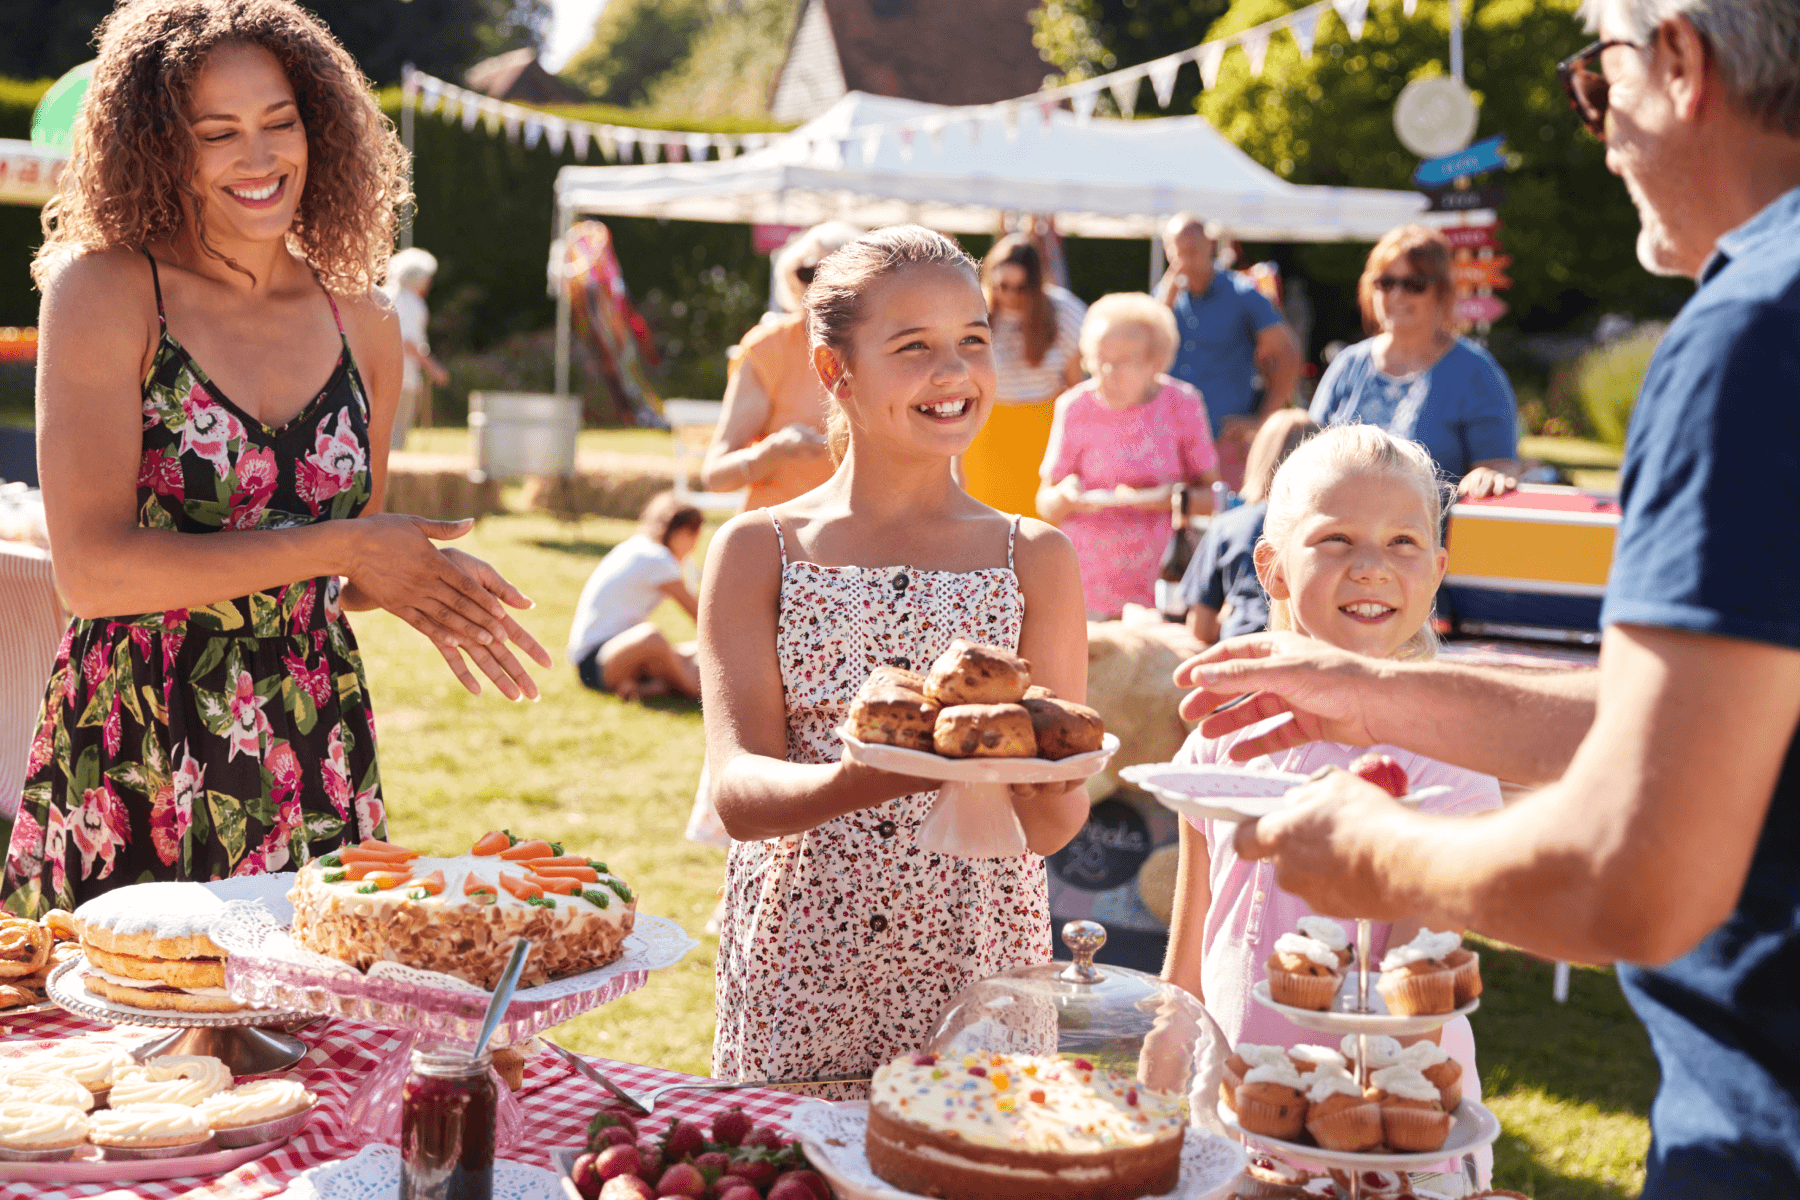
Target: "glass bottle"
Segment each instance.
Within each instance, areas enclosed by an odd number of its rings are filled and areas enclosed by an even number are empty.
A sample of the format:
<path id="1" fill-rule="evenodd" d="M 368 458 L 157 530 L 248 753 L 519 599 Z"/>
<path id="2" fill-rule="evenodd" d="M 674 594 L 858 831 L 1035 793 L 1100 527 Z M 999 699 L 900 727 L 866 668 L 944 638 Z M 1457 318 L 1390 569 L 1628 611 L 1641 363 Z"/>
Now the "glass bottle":
<path id="1" fill-rule="evenodd" d="M 1194 541 L 1188 518 L 1189 494 L 1186 485 L 1177 483 L 1171 495 L 1171 536 L 1161 558 L 1155 588 L 1156 603 L 1165 620 L 1178 623 L 1185 619 L 1187 605 L 1180 597 L 1180 584 L 1193 555 Z"/>
<path id="2" fill-rule="evenodd" d="M 475 1055 L 456 1049 L 414 1049 L 409 1074 L 402 1091 L 402 1182 L 399 1200 L 491 1200 L 498 1096 L 491 1070 L 491 1055 L 486 1049 Z"/>

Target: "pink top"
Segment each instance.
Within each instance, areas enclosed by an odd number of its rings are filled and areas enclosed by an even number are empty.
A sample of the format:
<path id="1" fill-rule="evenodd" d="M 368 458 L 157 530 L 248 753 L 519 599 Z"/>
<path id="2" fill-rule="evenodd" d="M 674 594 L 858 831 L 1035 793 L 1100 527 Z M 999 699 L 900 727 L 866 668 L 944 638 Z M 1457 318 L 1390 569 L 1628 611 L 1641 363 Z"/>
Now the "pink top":
<path id="1" fill-rule="evenodd" d="M 1233 848 L 1234 822 L 1193 822 L 1205 837 L 1210 860 L 1211 901 L 1203 933 L 1202 984 L 1204 1005 L 1219 1024 L 1229 1045 L 1239 1042 L 1273 1045 L 1324 1044 L 1337 1048 L 1336 1038 L 1302 1029 L 1251 998 L 1252 988 L 1266 977 L 1265 965 L 1279 936 L 1297 930 L 1299 919 L 1313 912 L 1302 899 L 1277 888 L 1275 866 L 1269 861 L 1243 862 Z M 1447 785 L 1451 793 L 1421 805 L 1421 811 L 1447 815 L 1467 815 L 1501 808 L 1501 792 L 1496 778 L 1445 764 L 1394 746 L 1357 747 L 1334 743 L 1314 742 L 1239 765 L 1305 775 L 1327 766 L 1346 766 L 1365 753 L 1389 754 L 1405 771 L 1413 790 Z M 1280 717 L 1213 740 L 1195 732 L 1175 758 L 1179 763 L 1228 764 L 1231 746 L 1269 729 Z M 1466 1095 L 1479 1099 L 1472 1032 L 1465 1016 L 1444 1025 L 1441 1047 L 1464 1067 Z M 1378 922 L 1371 924 L 1369 962 L 1373 969 L 1385 954 L 1391 925 Z M 1351 943 L 1355 947 L 1355 921 L 1340 920 Z M 1371 969 L 1369 988 L 1375 989 L 1375 972 Z"/>
<path id="2" fill-rule="evenodd" d="M 1202 397 L 1191 385 L 1160 375 L 1161 388 L 1149 402 L 1129 409 L 1111 409 L 1098 398 L 1096 382 L 1090 379 L 1074 386 L 1057 399 L 1051 435 L 1039 476 L 1053 485 L 1073 473 L 1084 490 L 1155 487 L 1198 476 L 1216 467 L 1218 459 Z M 1099 618 L 1117 617 L 1127 601 L 1149 606 L 1155 603 L 1154 586 L 1161 557 L 1171 537 L 1168 511 L 1121 508 L 1069 516 L 1061 525 L 1077 551 L 1088 615 Z"/>

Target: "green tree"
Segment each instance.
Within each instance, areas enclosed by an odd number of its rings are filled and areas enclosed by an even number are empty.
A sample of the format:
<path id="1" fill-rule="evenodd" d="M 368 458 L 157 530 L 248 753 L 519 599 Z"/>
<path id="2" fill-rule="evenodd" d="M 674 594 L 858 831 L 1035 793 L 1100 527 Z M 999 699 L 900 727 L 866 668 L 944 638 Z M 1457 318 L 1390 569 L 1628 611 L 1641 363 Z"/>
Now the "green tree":
<path id="1" fill-rule="evenodd" d="M 1230 0 L 1046 0 L 1033 12 L 1034 42 L 1043 58 L 1073 81 L 1185 50 L 1204 39 L 1209 27 L 1228 10 Z M 1201 89 L 1197 77 L 1189 70 L 1179 79 L 1170 105 L 1175 112 L 1191 108 Z M 1137 102 L 1146 107 L 1155 104 L 1152 91 L 1141 87 Z"/>
<path id="2" fill-rule="evenodd" d="M 788 41 L 799 5 L 798 0 L 736 0 L 717 13 L 695 37 L 685 58 L 652 82 L 647 89 L 648 107 L 655 112 L 678 113 L 697 118 L 732 116 L 747 117 L 766 115 L 776 79 L 785 61 Z"/>
<path id="3" fill-rule="evenodd" d="M 571 59 L 561 74 L 583 87 L 603 103 L 629 107 L 644 104 L 655 81 L 688 57 L 696 39 L 715 15 L 709 0 L 610 0 L 601 10 L 591 41 Z"/>
<path id="4" fill-rule="evenodd" d="M 1504 133 L 1515 164 L 1503 177 L 1510 197 L 1500 210 L 1513 287 L 1504 297 L 1513 310 L 1507 321 L 1524 331 L 1562 329 L 1600 311 L 1622 310 L 1642 316 L 1672 312 L 1691 290 L 1685 282 L 1652 277 L 1636 263 L 1634 244 L 1638 221 L 1622 184 L 1605 169 L 1603 148 L 1583 131 L 1555 76 L 1554 64 L 1589 40 L 1577 16 L 1578 0 L 1474 0 L 1465 36 L 1466 80 L 1480 105 L 1479 138 Z M 1200 99 L 1199 111 L 1255 159 L 1294 183 L 1406 189 L 1418 160 L 1401 146 L 1392 126 L 1392 106 L 1407 81 L 1448 71 L 1448 6 L 1446 0 L 1422 0 L 1410 19 L 1393 0 L 1381 0 L 1371 11 L 1359 42 L 1332 13 L 1323 18 L 1313 56 L 1303 60 L 1290 36 L 1274 37 L 1260 78 L 1252 78 L 1245 55 L 1229 51 L 1215 86 Z M 1291 264 L 1313 280 L 1322 325 L 1345 337 L 1354 332 L 1352 288 L 1366 254 L 1366 246 L 1345 244 L 1294 247 Z M 1299 7 L 1284 0 L 1238 0 L 1208 34 L 1212 39 L 1267 21 Z"/>

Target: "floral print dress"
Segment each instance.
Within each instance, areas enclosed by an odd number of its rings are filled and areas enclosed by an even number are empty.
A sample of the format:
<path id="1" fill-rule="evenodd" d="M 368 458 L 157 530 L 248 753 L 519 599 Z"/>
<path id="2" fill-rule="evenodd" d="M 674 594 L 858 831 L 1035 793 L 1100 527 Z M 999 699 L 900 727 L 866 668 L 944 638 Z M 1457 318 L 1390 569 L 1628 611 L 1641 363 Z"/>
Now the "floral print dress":
<path id="1" fill-rule="evenodd" d="M 920 849 L 916 835 L 937 794 L 915 793 L 836 818 L 802 834 L 731 845 L 716 977 L 717 1017 L 712 1074 L 725 1079 L 812 1077 L 863 1073 L 928 1041 L 948 1000 L 966 984 L 1006 969 L 1051 958 L 1050 921 L 1044 860 L 1031 853 L 1007 860 L 940 856 Z M 1025 602 L 1013 569 L 1010 537 L 1007 567 L 964 572 L 826 566 L 788 561 L 778 519 L 775 523 L 782 550 L 777 646 L 786 709 L 788 762 L 833 763 L 842 756 L 838 729 L 858 688 L 875 665 L 892 664 L 922 671 L 958 637 L 1017 649 Z M 867 1091 L 853 1087 L 826 1089 L 825 1094 L 849 1098 Z"/>
<path id="2" fill-rule="evenodd" d="M 344 842 L 385 834 L 372 721 L 360 657 L 340 606 L 338 579 L 322 576 L 193 609 L 71 621 L 54 662 L 6 864 L 3 902 L 12 912 L 35 916 L 52 907 L 69 908 L 117 886 L 153 880 L 203 880 L 290 869 Z M 334 304 L 343 349 L 329 381 L 299 415 L 279 429 L 266 428 L 222 395 L 168 331 L 152 258 L 161 337 L 142 391 L 143 434 L 137 494 L 139 526 L 191 534 L 289 528 L 356 516 L 371 498 L 367 397 Z"/>

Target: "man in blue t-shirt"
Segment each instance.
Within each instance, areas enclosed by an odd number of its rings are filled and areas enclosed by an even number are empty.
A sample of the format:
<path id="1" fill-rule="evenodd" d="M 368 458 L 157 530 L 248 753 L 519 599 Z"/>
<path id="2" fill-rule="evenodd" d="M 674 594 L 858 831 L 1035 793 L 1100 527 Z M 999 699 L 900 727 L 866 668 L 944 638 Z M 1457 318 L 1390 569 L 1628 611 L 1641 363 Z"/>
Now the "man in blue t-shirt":
<path id="1" fill-rule="evenodd" d="M 1639 258 L 1653 271 L 1694 276 L 1699 286 L 1655 353 L 1632 420 L 1622 480 L 1623 517 L 1604 610 L 1605 638 L 1599 671 L 1573 676 L 1369 661 L 1289 634 L 1259 634 L 1211 650 L 1181 667 L 1177 680 L 1203 686 L 1182 704 L 1190 719 L 1247 690 L 1253 700 L 1201 722 L 1208 737 L 1291 713 L 1232 747 L 1239 760 L 1318 738 L 1361 745 L 1389 743 L 1511 780 L 1548 785 L 1499 813 L 1471 819 L 1422 817 L 1342 771 L 1306 788 L 1299 804 L 1238 828 L 1237 850 L 1245 859 L 1275 858 L 1279 883 L 1325 913 L 1387 920 L 1427 912 L 1433 925 L 1468 926 L 1550 958 L 1619 962 L 1619 981 L 1647 1029 L 1661 1069 L 1644 1194 L 1650 1200 L 1800 1198 L 1800 580 L 1800 116 L 1800 31 L 1791 0 L 1665 0 L 1612 0 L 1600 7 L 1599 40 L 1563 66 L 1571 95 L 1640 209 Z"/>
<path id="2" fill-rule="evenodd" d="M 1163 239 L 1169 267 L 1158 288 L 1158 299 L 1172 307 L 1179 333 L 1176 358 L 1168 373 L 1201 391 L 1216 443 L 1230 434 L 1246 444 L 1261 418 L 1292 403 L 1301 365 L 1295 337 L 1267 298 L 1248 279 L 1229 271 L 1216 271 L 1217 233 L 1196 216 L 1184 213 L 1170 219 Z M 1265 381 L 1264 398 L 1259 407 L 1254 386 L 1259 372 Z"/>

